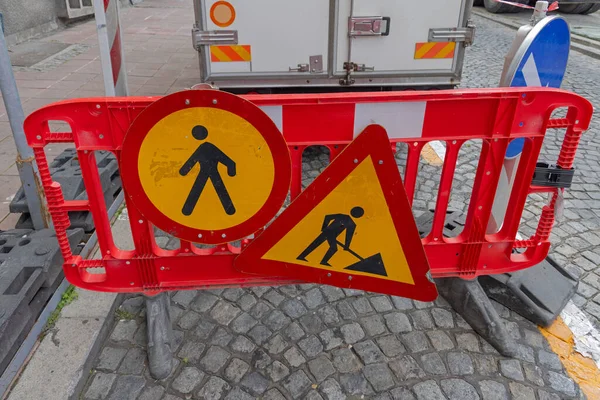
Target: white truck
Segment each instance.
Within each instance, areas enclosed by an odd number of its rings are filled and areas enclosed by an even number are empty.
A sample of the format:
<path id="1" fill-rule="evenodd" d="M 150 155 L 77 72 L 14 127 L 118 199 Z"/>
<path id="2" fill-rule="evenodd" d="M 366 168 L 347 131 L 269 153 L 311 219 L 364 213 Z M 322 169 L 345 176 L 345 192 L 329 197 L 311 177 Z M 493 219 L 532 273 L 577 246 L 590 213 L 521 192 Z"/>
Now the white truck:
<path id="1" fill-rule="evenodd" d="M 474 29 L 469 19 L 473 0 L 431 0 L 424 2 L 386 0 L 194 0 L 196 22 L 192 32 L 194 48 L 198 49 L 202 82 L 235 93 L 311 91 L 388 90 L 403 88 L 436 89 L 452 88 L 460 83 L 465 49 L 474 39 Z"/>
<path id="2" fill-rule="evenodd" d="M 559 0 L 559 9 L 561 13 L 574 14 L 590 14 L 600 10 L 600 1 L 596 0 Z M 474 6 L 484 6 L 487 11 L 494 13 L 515 13 L 523 9 L 506 3 L 502 3 L 495 0 L 474 0 Z M 537 0 L 510 0 L 510 1 L 531 6 L 534 6 Z M 549 3 L 553 3 L 557 0 L 550 0 Z"/>

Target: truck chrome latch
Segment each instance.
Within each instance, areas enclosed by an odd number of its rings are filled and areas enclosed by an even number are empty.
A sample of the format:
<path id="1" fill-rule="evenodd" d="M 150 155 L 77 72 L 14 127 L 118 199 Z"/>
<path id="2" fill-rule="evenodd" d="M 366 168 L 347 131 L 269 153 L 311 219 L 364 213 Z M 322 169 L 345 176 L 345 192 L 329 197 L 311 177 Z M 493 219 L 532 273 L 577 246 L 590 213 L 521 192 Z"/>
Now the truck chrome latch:
<path id="1" fill-rule="evenodd" d="M 463 42 L 464 46 L 469 46 L 473 43 L 475 35 L 475 26 L 469 21 L 466 28 L 437 28 L 429 30 L 428 41 L 431 42 Z"/>
<path id="2" fill-rule="evenodd" d="M 349 17 L 349 37 L 368 36 L 388 36 L 390 31 L 390 23 L 391 21 L 389 17 L 375 16 L 370 17 Z"/>
<path id="3" fill-rule="evenodd" d="M 309 56 L 309 64 L 297 64 L 297 68 L 289 67 L 289 72 L 302 72 L 319 73 L 323 72 L 323 59 L 322 55 L 318 55 L 314 56 Z"/>
<path id="4" fill-rule="evenodd" d="M 197 51 L 204 45 L 223 45 L 238 44 L 238 32 L 234 30 L 207 31 L 203 31 L 195 27 L 192 30 L 192 38 L 193 46 Z"/>

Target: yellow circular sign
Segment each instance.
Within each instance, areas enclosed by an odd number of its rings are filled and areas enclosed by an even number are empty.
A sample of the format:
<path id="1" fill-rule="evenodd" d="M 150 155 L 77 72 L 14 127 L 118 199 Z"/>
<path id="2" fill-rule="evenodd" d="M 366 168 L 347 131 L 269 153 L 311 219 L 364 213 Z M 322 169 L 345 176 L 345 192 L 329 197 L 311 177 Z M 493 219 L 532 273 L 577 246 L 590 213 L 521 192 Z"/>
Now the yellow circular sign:
<path id="1" fill-rule="evenodd" d="M 138 169 L 142 186 L 150 201 L 168 218 L 190 228 L 206 230 L 223 230 L 242 223 L 257 213 L 269 197 L 274 181 L 274 161 L 266 141 L 257 129 L 244 119 L 230 112 L 216 108 L 196 107 L 177 111 L 163 118 L 149 131 L 141 145 L 138 161 Z"/>
<path id="2" fill-rule="evenodd" d="M 233 94 L 215 90 L 187 90 L 166 96 L 152 103 L 137 116 L 124 138 L 120 158 L 121 173 L 126 194 L 140 214 L 158 228 L 178 238 L 197 243 L 216 244 L 238 240 L 253 234 L 270 222 L 280 209 L 288 194 L 291 177 L 291 161 L 287 145 L 281 133 L 271 118 L 253 103 Z"/>

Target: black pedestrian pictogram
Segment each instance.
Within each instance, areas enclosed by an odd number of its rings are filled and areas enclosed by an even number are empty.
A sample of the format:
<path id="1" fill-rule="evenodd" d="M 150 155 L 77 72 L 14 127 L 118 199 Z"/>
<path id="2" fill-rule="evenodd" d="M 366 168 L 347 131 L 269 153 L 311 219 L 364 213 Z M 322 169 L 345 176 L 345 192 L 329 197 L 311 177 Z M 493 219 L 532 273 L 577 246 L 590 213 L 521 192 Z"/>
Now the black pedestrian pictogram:
<path id="1" fill-rule="evenodd" d="M 180 176 L 186 176 L 198 162 L 200 170 L 198 175 L 182 208 L 182 213 L 187 216 L 191 215 L 209 179 L 212 183 L 219 199 L 227 215 L 233 215 L 236 211 L 235 207 L 218 170 L 219 163 L 227 166 L 227 172 L 230 177 L 236 176 L 236 163 L 224 153 L 216 146 L 208 141 L 199 146 L 179 170 Z M 197 140 L 205 140 L 208 136 L 208 131 L 204 126 L 198 125 L 192 129 L 192 136 Z"/>
<path id="2" fill-rule="evenodd" d="M 328 242 L 329 248 L 320 262 L 321 265 L 330 266 L 329 261 L 338 252 L 338 246 L 360 260 L 358 262 L 344 268 L 344 269 L 374 274 L 378 275 L 387 276 L 386 270 L 380 253 L 364 258 L 355 252 L 350 248 L 356 227 L 355 219 L 361 218 L 364 214 L 364 209 L 358 206 L 351 209 L 350 215 L 344 214 L 331 214 L 325 216 L 319 236 L 297 257 L 297 260 L 307 261 L 306 257 L 308 256 L 322 244 Z M 343 244 L 336 238 L 345 232 L 345 240 Z"/>

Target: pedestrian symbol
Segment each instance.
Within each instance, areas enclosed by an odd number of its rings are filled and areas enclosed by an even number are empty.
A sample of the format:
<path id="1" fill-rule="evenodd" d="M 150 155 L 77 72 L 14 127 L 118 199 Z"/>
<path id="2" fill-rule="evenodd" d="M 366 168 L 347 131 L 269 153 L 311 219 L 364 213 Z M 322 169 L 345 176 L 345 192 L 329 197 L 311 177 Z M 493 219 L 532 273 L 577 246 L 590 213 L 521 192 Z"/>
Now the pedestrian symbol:
<path id="1" fill-rule="evenodd" d="M 145 109 L 133 123 L 124 140 L 122 153 L 123 175 L 128 195 L 145 217 L 160 229 L 188 241 L 211 244 L 233 241 L 250 235 L 266 225 L 278 212 L 288 192 L 291 173 L 291 164 L 286 143 L 273 121 L 255 105 L 237 96 L 218 91 L 192 90 L 173 94 L 160 99 Z"/>
<path id="2" fill-rule="evenodd" d="M 235 208 L 218 170 L 219 163 L 226 166 L 228 175 L 233 178 L 236 174 L 236 163 L 217 147 L 210 142 L 206 142 L 201 144 L 180 169 L 179 174 L 185 177 L 197 163 L 200 169 L 199 173 L 193 185 L 182 209 L 182 213 L 187 216 L 191 215 L 206 185 L 209 179 L 213 186 L 226 214 L 231 215 L 235 214 Z M 203 125 L 197 125 L 192 130 L 192 135 L 195 139 L 200 141 L 205 140 L 208 136 L 208 131 Z"/>
<path id="3" fill-rule="evenodd" d="M 385 293 L 429 301 L 437 296 L 434 284 L 427 279 L 428 265 L 424 251 L 389 142 L 387 135 L 382 127 L 372 125 L 352 142 L 311 185 L 256 239 L 248 246 L 236 260 L 235 265 L 241 272 L 294 278 L 301 280 Z"/>

